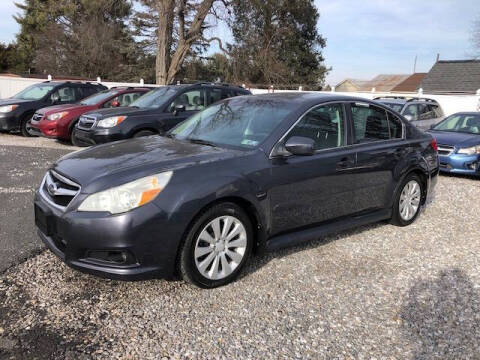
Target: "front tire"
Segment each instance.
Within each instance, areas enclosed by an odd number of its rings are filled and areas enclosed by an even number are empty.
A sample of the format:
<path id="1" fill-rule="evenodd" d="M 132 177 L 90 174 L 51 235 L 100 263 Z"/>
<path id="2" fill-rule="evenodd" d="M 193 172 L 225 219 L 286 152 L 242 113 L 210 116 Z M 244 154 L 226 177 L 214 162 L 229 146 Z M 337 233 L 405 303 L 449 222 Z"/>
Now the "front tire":
<path id="1" fill-rule="evenodd" d="M 32 115 L 27 115 L 23 117 L 20 124 L 20 131 L 23 137 L 32 137 L 35 135 L 30 134 L 28 130 L 28 129 L 30 125 L 29 125 Z"/>
<path id="2" fill-rule="evenodd" d="M 230 283 L 238 276 L 251 254 L 253 243 L 253 234 L 252 225 L 248 216 L 239 206 L 233 203 L 222 203 L 207 210 L 196 219 L 190 229 L 180 250 L 179 263 L 179 272 L 184 280 L 202 288 L 213 288 Z"/>
<path id="3" fill-rule="evenodd" d="M 403 181 L 396 195 L 393 207 L 391 223 L 398 226 L 407 226 L 413 223 L 418 216 L 423 202 L 424 184 L 418 175 L 414 174 L 409 174 Z"/>
<path id="4" fill-rule="evenodd" d="M 78 138 L 76 135 L 76 127 L 74 126 L 71 132 L 70 140 L 72 144 L 73 145 L 79 147 L 87 147 L 88 145 L 80 140 Z"/>

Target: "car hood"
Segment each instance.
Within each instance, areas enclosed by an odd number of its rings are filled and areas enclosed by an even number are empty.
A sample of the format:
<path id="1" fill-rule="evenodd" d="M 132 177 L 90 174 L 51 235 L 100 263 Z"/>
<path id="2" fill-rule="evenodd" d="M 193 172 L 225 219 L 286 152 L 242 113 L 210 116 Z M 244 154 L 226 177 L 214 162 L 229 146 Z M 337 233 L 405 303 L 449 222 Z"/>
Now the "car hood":
<path id="1" fill-rule="evenodd" d="M 37 110 L 37 113 L 44 115 L 48 115 L 59 112 L 66 111 L 87 111 L 95 107 L 89 105 L 73 104 L 64 104 L 62 105 L 58 105 L 47 107 Z"/>
<path id="2" fill-rule="evenodd" d="M 132 107 L 117 107 L 119 108 L 101 109 L 92 111 L 87 114 L 90 116 L 92 116 L 98 119 L 101 119 L 114 116 L 129 115 L 141 115 L 145 113 L 148 113 L 152 111 L 152 109 L 143 109 Z"/>
<path id="3" fill-rule="evenodd" d="M 208 146 L 157 136 L 150 136 L 104 144 L 68 154 L 57 161 L 53 167 L 58 172 L 78 183 L 82 186 L 82 192 L 91 193 L 110 187 L 115 186 L 146 176 L 169 170 L 178 170 L 183 168 L 245 155 L 245 151 Z"/>
<path id="4" fill-rule="evenodd" d="M 427 132 L 435 137 L 438 144 L 453 146 L 458 148 L 463 147 L 468 147 L 480 144 L 480 135 L 455 132 L 439 131 L 431 130 Z"/>
<path id="5" fill-rule="evenodd" d="M 20 99 L 9 98 L 5 99 L 0 99 L 0 106 L 16 104 L 28 103 L 36 100 L 26 100 Z"/>

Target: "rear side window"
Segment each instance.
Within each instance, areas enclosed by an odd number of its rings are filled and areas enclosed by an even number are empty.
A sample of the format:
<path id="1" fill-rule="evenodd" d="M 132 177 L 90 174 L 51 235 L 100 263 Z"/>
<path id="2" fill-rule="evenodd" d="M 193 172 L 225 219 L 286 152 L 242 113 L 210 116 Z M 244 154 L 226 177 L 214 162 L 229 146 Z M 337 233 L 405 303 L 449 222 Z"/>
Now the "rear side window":
<path id="1" fill-rule="evenodd" d="M 385 140 L 390 140 L 389 119 L 386 110 L 372 105 L 360 103 L 353 103 L 351 106 L 352 119 L 354 127 L 354 142 L 355 144 Z"/>
<path id="2" fill-rule="evenodd" d="M 429 106 L 432 112 L 433 111 L 435 119 L 436 118 L 443 117 L 444 115 L 442 110 L 440 106 L 438 105 L 430 104 Z"/>
<path id="3" fill-rule="evenodd" d="M 294 136 L 306 137 L 315 140 L 315 150 L 319 150 L 339 147 L 344 145 L 344 109 L 342 104 L 330 104 L 320 106 L 308 111 L 291 131 L 286 138 L 286 140 Z"/>
<path id="4" fill-rule="evenodd" d="M 411 104 L 406 107 L 404 112 L 403 115 L 406 116 L 410 116 L 412 119 L 412 121 L 418 120 L 418 108 L 416 104 Z"/>
<path id="5" fill-rule="evenodd" d="M 223 90 L 214 88 L 212 89 L 208 89 L 207 92 L 207 105 L 209 105 L 217 102 L 224 98 L 222 96 L 222 91 Z"/>

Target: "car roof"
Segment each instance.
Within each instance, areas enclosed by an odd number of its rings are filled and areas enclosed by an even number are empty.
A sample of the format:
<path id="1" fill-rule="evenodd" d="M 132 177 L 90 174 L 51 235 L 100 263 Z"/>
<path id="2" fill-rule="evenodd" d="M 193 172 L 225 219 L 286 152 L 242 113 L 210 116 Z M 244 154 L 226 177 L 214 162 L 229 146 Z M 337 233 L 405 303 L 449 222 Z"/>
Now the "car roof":
<path id="1" fill-rule="evenodd" d="M 55 86 L 59 86 L 68 84 L 75 85 L 86 86 L 101 87 L 105 87 L 102 84 L 94 82 L 89 82 L 71 81 L 46 81 L 37 84 L 51 84 Z"/>
<path id="2" fill-rule="evenodd" d="M 451 116 L 458 115 L 473 115 L 480 116 L 480 112 L 458 112 L 453 114 L 449 115 Z"/>
<path id="3" fill-rule="evenodd" d="M 294 106 L 303 105 L 313 105 L 325 102 L 349 101 L 352 102 L 365 102 L 374 104 L 374 101 L 363 98 L 332 93 L 327 93 L 299 92 L 284 92 L 280 93 L 274 93 L 254 95 L 248 95 L 231 98 L 232 99 L 239 99 L 249 97 L 253 97 L 258 100 L 268 102 L 266 101 L 273 100 Z"/>

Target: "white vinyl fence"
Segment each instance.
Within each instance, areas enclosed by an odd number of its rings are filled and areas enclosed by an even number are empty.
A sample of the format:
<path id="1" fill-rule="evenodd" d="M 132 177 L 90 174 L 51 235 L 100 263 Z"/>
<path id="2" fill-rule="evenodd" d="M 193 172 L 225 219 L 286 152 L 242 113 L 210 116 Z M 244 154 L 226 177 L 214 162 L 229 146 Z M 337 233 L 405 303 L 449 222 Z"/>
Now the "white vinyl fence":
<path id="1" fill-rule="evenodd" d="M 475 95 L 450 95 L 424 94 L 419 95 L 434 99 L 440 104 L 447 116 L 456 112 L 463 111 L 480 111 L 480 91 Z M 33 84 L 45 81 L 41 79 L 36 79 L 4 76 L 0 76 L 0 98 L 7 98 L 12 96 L 29 86 Z M 380 96 L 387 96 L 391 95 L 412 97 L 420 94 L 405 93 L 368 92 L 317 92 L 326 94 L 330 93 L 338 95 L 346 95 L 369 99 Z M 137 83 L 105 82 L 101 83 L 110 88 L 116 86 L 159 86 L 152 84 L 145 84 L 141 80 Z M 253 94 L 260 94 L 270 92 L 266 89 L 251 89 Z M 275 92 L 292 92 L 292 90 L 275 90 Z"/>

